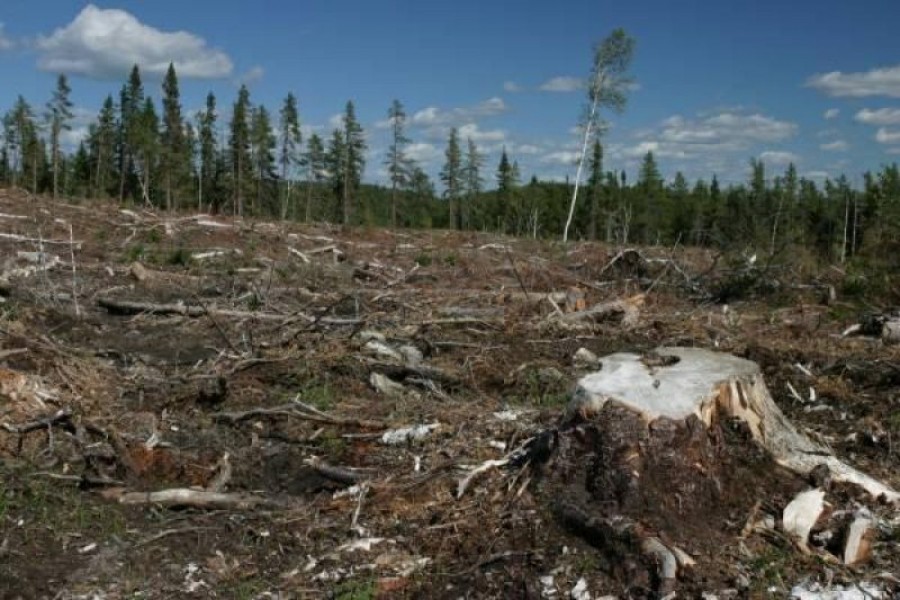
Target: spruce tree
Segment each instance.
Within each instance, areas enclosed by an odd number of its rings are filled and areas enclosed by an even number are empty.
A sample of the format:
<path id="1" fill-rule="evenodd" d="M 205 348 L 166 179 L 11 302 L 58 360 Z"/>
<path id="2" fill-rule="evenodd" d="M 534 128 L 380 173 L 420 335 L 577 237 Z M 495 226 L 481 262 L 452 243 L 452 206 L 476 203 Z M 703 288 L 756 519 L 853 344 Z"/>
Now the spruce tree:
<path id="1" fill-rule="evenodd" d="M 304 216 L 304 221 L 309 222 L 312 217 L 312 206 L 314 190 L 318 189 L 328 173 L 328 167 L 325 149 L 321 138 L 316 134 L 312 134 L 307 141 L 307 148 L 301 159 L 301 166 L 303 166 L 306 176 L 306 198 Z"/>
<path id="2" fill-rule="evenodd" d="M 290 92 L 286 97 L 280 112 L 280 127 L 279 140 L 280 144 L 279 161 L 281 168 L 281 184 L 283 188 L 281 206 L 281 219 L 285 220 L 287 218 L 293 179 L 292 168 L 298 161 L 298 148 L 302 142 L 299 114 L 296 97 Z"/>
<path id="3" fill-rule="evenodd" d="M 463 228 L 463 219 L 461 201 L 463 189 L 463 171 L 462 156 L 459 141 L 458 130 L 454 127 L 450 132 L 445 153 L 445 162 L 440 176 L 445 188 L 444 196 L 449 202 L 452 226 L 459 230 Z"/>
<path id="4" fill-rule="evenodd" d="M 398 192 L 410 179 L 410 165 L 405 153 L 405 147 L 411 141 L 405 134 L 406 113 L 401 102 L 395 99 L 388 111 L 388 119 L 391 125 L 391 140 L 385 162 L 391 184 L 391 227 L 397 227 Z"/>
<path id="5" fill-rule="evenodd" d="M 353 101 L 348 101 L 345 107 L 342 132 L 343 136 L 341 168 L 342 172 L 341 191 L 344 224 L 351 224 L 353 217 L 354 205 L 359 203 L 354 199 L 360 185 L 365 166 L 365 158 L 366 144 L 363 130 L 356 117 Z"/>
<path id="6" fill-rule="evenodd" d="M 133 175 L 132 165 L 134 157 L 134 152 L 142 135 L 140 123 L 142 110 L 144 106 L 144 91 L 139 68 L 134 64 L 127 83 L 122 89 L 120 95 L 119 146 L 120 166 L 119 198 L 122 203 L 126 195 L 129 180 Z"/>
<path id="7" fill-rule="evenodd" d="M 268 197 L 264 195 L 268 187 L 268 183 L 275 178 L 275 151 L 277 142 L 272 130 L 272 125 L 269 113 L 265 106 L 260 105 L 252 111 L 250 136 L 251 144 L 251 154 L 256 188 L 254 210 L 256 214 L 262 214 L 265 209 L 269 208 Z"/>
<path id="8" fill-rule="evenodd" d="M 205 197 L 214 212 L 218 207 L 220 200 L 215 194 L 218 168 L 216 120 L 217 122 L 216 96 L 210 91 L 206 98 L 205 109 L 197 115 L 198 129 L 199 161 L 198 210 L 202 210 Z"/>
<path id="9" fill-rule="evenodd" d="M 601 214 L 604 176 L 603 171 L 603 149 L 599 139 L 595 139 L 592 150 L 589 168 L 588 190 L 590 211 L 588 233 L 590 239 L 595 240 L 598 238 L 597 232 Z M 609 231 L 607 227 L 607 236 L 609 235 Z M 608 222 L 608 218 L 604 219 Z"/>
<path id="10" fill-rule="evenodd" d="M 467 140 L 467 148 L 464 167 L 464 190 L 466 206 L 463 217 L 464 225 L 469 227 L 469 222 L 473 217 L 472 212 L 474 211 L 477 200 L 483 189 L 484 179 L 481 174 L 484 164 L 484 158 L 480 153 L 474 142 L 470 136 Z"/>
<path id="11" fill-rule="evenodd" d="M 47 117 L 50 133 L 52 171 L 52 192 L 53 198 L 58 198 L 60 157 L 60 140 L 62 132 L 72 129 L 69 124 L 73 116 L 72 109 L 73 105 L 69 97 L 71 92 L 67 79 L 64 74 L 60 74 L 57 79 L 56 88 L 47 106 Z"/>
<path id="12" fill-rule="evenodd" d="M 243 216 L 244 210 L 244 190 L 251 168 L 249 152 L 250 146 L 250 133 L 249 118 L 251 109 L 249 91 L 245 85 L 241 85 L 237 99 L 233 106 L 229 143 L 230 157 L 232 172 L 233 194 L 233 203 L 234 215 Z"/>
<path id="13" fill-rule="evenodd" d="M 163 178 L 165 187 L 166 209 L 171 210 L 177 207 L 177 192 L 182 185 L 186 174 L 190 172 L 189 156 L 184 133 L 184 126 L 178 80 L 174 65 L 170 63 L 162 85 L 163 93 L 163 126 L 161 140 Z"/>

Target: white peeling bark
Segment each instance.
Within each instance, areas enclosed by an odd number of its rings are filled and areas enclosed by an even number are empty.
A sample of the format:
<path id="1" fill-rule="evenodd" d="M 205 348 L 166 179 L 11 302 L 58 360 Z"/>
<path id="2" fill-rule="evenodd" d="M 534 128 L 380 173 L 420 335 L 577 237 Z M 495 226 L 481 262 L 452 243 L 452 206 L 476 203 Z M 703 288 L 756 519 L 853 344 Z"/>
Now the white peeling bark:
<path id="1" fill-rule="evenodd" d="M 579 382 L 569 409 L 569 418 L 576 416 L 588 417 L 598 412 L 606 402 L 616 402 L 640 414 L 648 423 L 658 418 L 683 419 L 696 414 L 708 427 L 721 418 L 737 418 L 747 424 L 755 440 L 770 453 L 777 463 L 804 476 L 820 465 L 827 466 L 833 479 L 860 487 L 874 497 L 900 504 L 900 493 L 841 461 L 827 448 L 799 432 L 773 401 L 757 364 L 731 355 L 695 348 L 659 348 L 654 356 L 644 357 L 630 353 L 618 353 L 603 358 L 601 370 L 583 377 Z"/>

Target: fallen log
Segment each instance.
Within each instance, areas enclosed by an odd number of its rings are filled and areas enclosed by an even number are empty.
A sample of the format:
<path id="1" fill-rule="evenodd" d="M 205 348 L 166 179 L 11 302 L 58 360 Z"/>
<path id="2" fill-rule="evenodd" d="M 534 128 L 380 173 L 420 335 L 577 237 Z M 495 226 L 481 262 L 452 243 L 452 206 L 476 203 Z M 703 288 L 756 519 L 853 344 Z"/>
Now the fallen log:
<path id="1" fill-rule="evenodd" d="M 641 308 L 646 298 L 642 293 L 628 298 L 598 304 L 590 308 L 558 316 L 558 319 L 566 323 L 593 322 L 599 322 L 607 320 L 619 320 L 624 327 L 634 327 L 638 322 Z"/>
<path id="2" fill-rule="evenodd" d="M 252 510 L 260 508 L 287 508 L 291 504 L 285 501 L 247 493 L 226 493 L 184 488 L 176 488 L 150 492 L 123 492 L 118 498 L 119 503 L 129 505 L 143 505 L 150 504 L 168 507 L 190 507 L 215 510 Z"/>
<path id="3" fill-rule="evenodd" d="M 301 313 L 283 314 L 225 309 L 186 304 L 182 302 L 165 304 L 120 300 L 108 298 L 97 298 L 98 305 L 113 314 L 122 315 L 154 314 L 163 315 L 177 315 L 195 318 L 206 316 L 242 319 L 250 319 L 285 322 L 299 318 L 310 323 L 341 326 L 354 326 L 362 322 L 358 319 L 353 319 L 329 317 L 315 317 Z"/>

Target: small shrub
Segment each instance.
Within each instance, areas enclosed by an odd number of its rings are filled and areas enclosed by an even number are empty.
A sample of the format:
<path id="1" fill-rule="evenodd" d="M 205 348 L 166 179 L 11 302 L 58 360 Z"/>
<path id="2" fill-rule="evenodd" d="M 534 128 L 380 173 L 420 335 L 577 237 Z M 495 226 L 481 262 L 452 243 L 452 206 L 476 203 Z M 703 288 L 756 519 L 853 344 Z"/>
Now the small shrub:
<path id="1" fill-rule="evenodd" d="M 128 247 L 125 253 L 125 261 L 130 263 L 142 260 L 145 258 L 146 251 L 143 244 L 136 244 Z"/>
<path id="2" fill-rule="evenodd" d="M 191 253 L 183 248 L 178 248 L 169 254 L 166 259 L 166 263 L 173 266 L 188 266 L 192 260 Z"/>
<path id="3" fill-rule="evenodd" d="M 432 263 L 432 256 L 427 253 L 422 253 L 416 256 L 415 261 L 419 266 L 424 267 L 429 267 Z"/>

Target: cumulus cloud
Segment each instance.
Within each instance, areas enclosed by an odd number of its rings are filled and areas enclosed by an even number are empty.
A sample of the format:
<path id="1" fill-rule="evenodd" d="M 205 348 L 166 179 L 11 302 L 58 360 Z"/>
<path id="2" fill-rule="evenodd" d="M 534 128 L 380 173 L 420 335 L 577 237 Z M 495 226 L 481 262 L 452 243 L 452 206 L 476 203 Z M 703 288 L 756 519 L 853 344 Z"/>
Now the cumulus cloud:
<path id="1" fill-rule="evenodd" d="M 505 81 L 503 84 L 503 91 L 510 93 L 517 93 L 523 91 L 523 89 L 520 85 L 513 81 Z"/>
<path id="2" fill-rule="evenodd" d="M 854 118 L 857 121 L 865 124 L 882 126 L 887 125 L 896 125 L 900 124 L 900 108 L 884 108 L 872 110 L 866 108 L 857 112 Z"/>
<path id="3" fill-rule="evenodd" d="M 68 25 L 57 29 L 48 36 L 41 36 L 37 39 L 38 65 L 42 70 L 83 76 L 98 79 L 117 79 L 123 77 L 135 63 L 144 73 L 161 76 L 173 62 L 180 77 L 187 78 L 218 78 L 230 76 L 233 70 L 232 60 L 223 51 L 209 47 L 203 38 L 185 31 L 165 32 L 142 23 L 130 13 L 119 9 L 101 9 L 89 3 Z"/>
<path id="4" fill-rule="evenodd" d="M 13 48 L 15 44 L 11 38 L 9 38 L 5 32 L 5 28 L 4 24 L 0 21 L 0 51 L 9 50 Z"/>
<path id="5" fill-rule="evenodd" d="M 565 93 L 578 91 L 584 88 L 584 81 L 579 78 L 568 76 L 559 76 L 549 79 L 539 86 L 540 91 Z"/>
<path id="6" fill-rule="evenodd" d="M 900 143 L 900 130 L 890 130 L 884 127 L 878 129 L 875 137 L 876 141 L 882 144 L 896 144 Z"/>
<path id="7" fill-rule="evenodd" d="M 831 175 L 828 171 L 820 170 L 813 170 L 802 173 L 802 176 L 807 179 L 816 181 L 823 182 L 831 177 Z"/>
<path id="8" fill-rule="evenodd" d="M 431 162 L 440 156 L 440 151 L 435 145 L 428 143 L 420 143 L 412 143 L 406 146 L 405 151 L 406 157 L 421 164 L 426 164 Z"/>
<path id="9" fill-rule="evenodd" d="M 836 108 L 832 108 L 825 111 L 822 117 L 827 120 L 832 120 L 838 117 L 840 113 L 840 110 Z"/>
<path id="10" fill-rule="evenodd" d="M 515 154 L 530 155 L 538 155 L 543 151 L 541 147 L 533 144 L 517 144 L 511 147 L 511 152 L 514 152 Z"/>
<path id="11" fill-rule="evenodd" d="M 838 71 L 814 75 L 808 79 L 807 85 L 816 89 L 830 96 L 839 97 L 862 97 L 877 96 L 900 97 L 900 65 L 878 68 L 863 72 L 846 73 Z"/>
<path id="12" fill-rule="evenodd" d="M 569 166 L 578 162 L 580 158 L 580 152 L 574 151 L 557 151 L 546 154 L 540 158 L 540 162 L 546 164 L 552 164 Z"/>
<path id="13" fill-rule="evenodd" d="M 800 158 L 797 154 L 791 152 L 767 150 L 763 152 L 759 155 L 759 160 L 769 165 L 785 166 L 791 163 L 795 163 L 799 162 Z"/>
<path id="14" fill-rule="evenodd" d="M 265 74 L 265 69 L 258 65 L 253 67 L 243 74 L 241 76 L 238 80 L 239 84 L 251 85 L 261 80 Z"/>
<path id="15" fill-rule="evenodd" d="M 505 141 L 507 135 L 505 131 L 497 129 L 491 130 L 481 130 L 477 123 L 467 123 L 458 128 L 458 133 L 461 140 L 471 139 L 474 143 L 484 142 L 497 143 Z"/>
<path id="16" fill-rule="evenodd" d="M 796 124 L 757 113 L 747 113 L 730 109 L 724 111 L 705 114 L 692 118 L 676 115 L 664 120 L 658 127 L 640 132 L 638 136 L 639 142 L 633 146 L 619 148 L 615 154 L 623 158 L 638 158 L 651 151 L 658 157 L 685 159 L 711 158 L 728 153 L 747 152 L 756 144 L 780 142 L 794 136 L 797 130 Z"/>
<path id="17" fill-rule="evenodd" d="M 332 115 L 328 120 L 328 124 L 331 129 L 339 129 L 343 127 L 343 113 L 338 113 Z"/>
<path id="18" fill-rule="evenodd" d="M 508 107 L 503 99 L 499 97 L 492 97 L 473 106 L 467 107 L 460 107 L 447 110 L 434 106 L 430 106 L 413 113 L 410 122 L 413 126 L 426 127 L 432 127 L 440 125 L 449 126 L 457 126 L 465 122 L 480 118 L 498 115 L 507 111 Z"/>
<path id="19" fill-rule="evenodd" d="M 848 143 L 843 140 L 835 140 L 835 141 L 827 143 L 822 144 L 819 146 L 821 150 L 825 151 L 834 152 L 842 152 L 846 151 L 849 147 Z"/>

